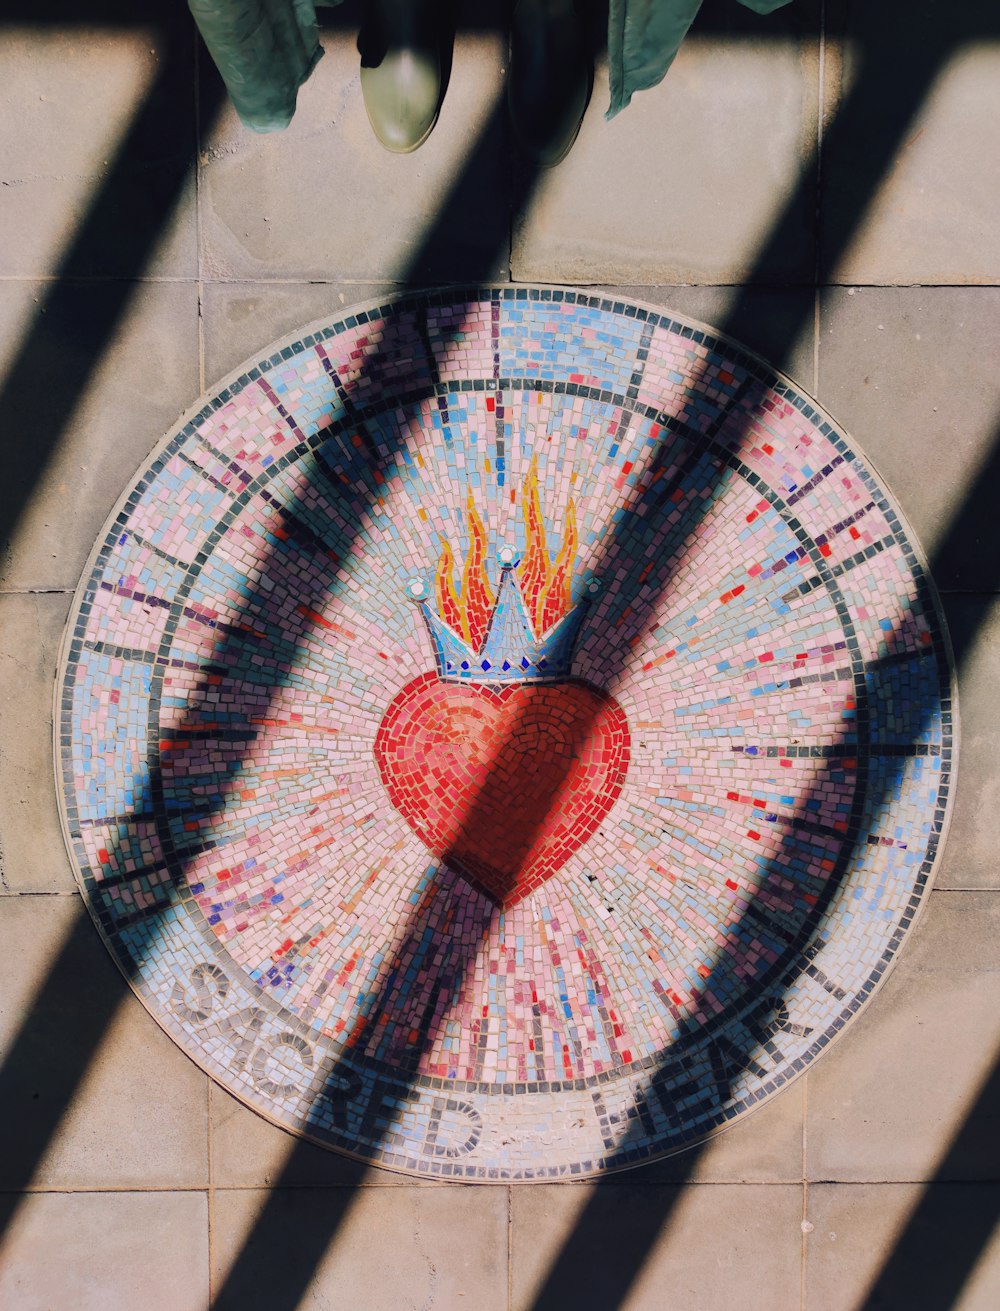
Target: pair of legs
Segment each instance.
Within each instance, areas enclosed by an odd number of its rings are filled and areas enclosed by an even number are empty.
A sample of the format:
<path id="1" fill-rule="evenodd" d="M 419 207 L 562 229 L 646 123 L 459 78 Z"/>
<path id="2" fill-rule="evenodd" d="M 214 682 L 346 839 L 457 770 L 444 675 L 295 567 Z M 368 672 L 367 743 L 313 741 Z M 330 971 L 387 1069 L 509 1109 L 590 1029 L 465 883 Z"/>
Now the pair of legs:
<path id="1" fill-rule="evenodd" d="M 517 0 L 512 17 L 511 64 L 508 79 L 508 106 L 515 135 L 522 152 L 539 166 L 553 166 L 565 156 L 575 139 L 590 94 L 591 68 L 583 22 L 575 0 Z M 377 139 L 388 149 L 399 154 L 417 149 L 430 134 L 437 119 L 442 95 L 440 30 L 436 0 L 368 0 L 359 40 L 361 55 L 361 83 L 368 116 Z"/>

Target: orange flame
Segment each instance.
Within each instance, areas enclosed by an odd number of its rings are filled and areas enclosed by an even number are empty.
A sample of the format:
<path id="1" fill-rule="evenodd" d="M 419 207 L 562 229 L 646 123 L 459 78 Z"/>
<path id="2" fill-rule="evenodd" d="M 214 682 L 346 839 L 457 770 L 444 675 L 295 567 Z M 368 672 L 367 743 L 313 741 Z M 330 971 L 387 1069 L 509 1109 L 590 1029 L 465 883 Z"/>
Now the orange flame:
<path id="1" fill-rule="evenodd" d="M 520 586 L 535 634 L 540 638 L 572 608 L 571 582 L 576 560 L 578 538 L 574 503 L 567 505 L 565 531 L 561 547 L 554 562 L 549 559 L 536 464 L 533 460 L 522 488 L 522 506 L 525 522 L 526 547 L 519 569 Z M 455 556 L 448 542 L 444 540 L 436 571 L 435 590 L 438 613 L 453 631 L 460 633 L 473 651 L 479 651 L 485 639 L 496 598 L 486 571 L 487 534 L 470 490 L 466 514 L 469 544 L 463 567 L 460 593 L 455 584 Z"/>
<path id="2" fill-rule="evenodd" d="M 470 542 L 463 573 L 462 589 L 463 633 L 472 650 L 478 651 L 484 641 L 495 600 L 487 575 L 485 566 L 486 544 L 486 532 L 482 520 L 478 514 L 470 491 L 467 504 L 467 517 Z"/>
<path id="3" fill-rule="evenodd" d="M 537 463 L 533 458 L 522 491 L 522 507 L 525 523 L 526 546 L 520 569 L 520 582 L 522 591 L 537 634 L 540 630 L 538 626 L 538 607 L 548 581 L 549 567 L 544 521 L 541 506 L 537 475 Z"/>
<path id="4" fill-rule="evenodd" d="M 567 506 L 565 532 L 562 545 L 553 565 L 549 558 L 537 474 L 537 461 L 533 458 L 522 492 L 522 506 L 525 520 L 526 546 L 520 569 L 520 585 L 536 636 L 541 636 L 572 608 L 571 585 L 572 575 L 576 563 L 577 535 L 574 503 L 570 501 Z"/>
<path id="5" fill-rule="evenodd" d="M 538 599 L 535 610 L 535 627 L 537 636 L 543 634 L 572 608 L 571 580 L 576 562 L 577 540 L 576 521 L 574 503 L 570 501 L 567 507 L 565 533 L 562 546 L 550 572 L 548 582 Z"/>
<path id="6" fill-rule="evenodd" d="M 454 555 L 449 544 L 445 539 L 436 572 L 436 600 L 438 613 L 447 625 L 457 632 L 462 632 L 464 627 L 462 620 L 462 607 L 453 581 Z"/>
<path id="7" fill-rule="evenodd" d="M 467 518 L 469 545 L 462 572 L 461 595 L 454 583 L 455 556 L 448 542 L 444 541 L 436 572 L 435 586 L 438 614 L 455 632 L 460 633 L 474 651 L 478 651 L 485 637 L 495 600 L 485 568 L 487 538 L 484 524 L 475 507 L 473 497 L 470 491 L 467 506 Z"/>

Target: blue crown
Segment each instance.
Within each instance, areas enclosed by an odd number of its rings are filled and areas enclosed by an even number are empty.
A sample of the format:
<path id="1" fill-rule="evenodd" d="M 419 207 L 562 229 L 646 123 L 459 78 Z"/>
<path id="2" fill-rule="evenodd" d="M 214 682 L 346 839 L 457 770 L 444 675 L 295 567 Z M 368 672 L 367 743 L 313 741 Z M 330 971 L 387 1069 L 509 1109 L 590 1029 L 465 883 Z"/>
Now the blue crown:
<path id="1" fill-rule="evenodd" d="M 502 683 L 556 681 L 570 676 L 574 645 L 590 599 L 582 599 L 544 634 L 536 637 L 515 571 L 516 564 L 509 549 L 500 553 L 501 575 L 496 598 L 484 641 L 478 653 L 438 615 L 428 600 L 428 588 L 423 579 L 413 579 L 407 586 L 407 594 L 418 603 L 430 634 L 439 676 L 444 681 L 484 683 Z"/>

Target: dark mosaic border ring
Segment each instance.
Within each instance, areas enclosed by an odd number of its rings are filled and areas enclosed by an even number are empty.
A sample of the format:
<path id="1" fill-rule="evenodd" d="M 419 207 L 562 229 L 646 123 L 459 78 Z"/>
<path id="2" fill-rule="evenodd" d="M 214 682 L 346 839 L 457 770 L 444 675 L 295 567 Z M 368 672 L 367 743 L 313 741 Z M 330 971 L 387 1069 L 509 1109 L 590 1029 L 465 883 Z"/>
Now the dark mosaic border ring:
<path id="1" fill-rule="evenodd" d="M 823 410 L 758 358 L 699 324 L 644 306 L 567 289 L 518 287 L 416 293 L 312 327 L 236 373 L 182 420 L 117 507 L 86 569 L 65 641 L 56 720 L 63 823 L 84 896 L 106 943 L 144 1004 L 181 1047 L 224 1087 L 279 1125 L 352 1155 L 410 1173 L 475 1180 L 582 1177 L 675 1152 L 723 1127 L 794 1078 L 830 1043 L 878 986 L 923 903 L 947 824 L 955 750 L 954 688 L 947 636 L 933 586 L 896 506 Z M 233 959 L 200 908 L 185 871 L 216 844 L 200 820 L 186 841 L 160 756 L 166 677 L 222 677 L 212 655 L 190 659 L 177 634 L 204 618 L 199 590 L 220 546 L 251 505 L 279 503 L 282 478 L 350 432 L 378 432 L 398 413 L 449 416 L 467 397 L 496 420 L 492 458 L 499 467 L 514 457 L 502 405 L 536 415 L 614 415 L 688 454 L 677 488 L 705 461 L 737 481 L 799 546 L 788 555 L 788 575 L 805 560 L 811 575 L 779 593 L 786 612 L 815 594 L 841 627 L 839 678 L 853 689 L 854 721 L 845 739 L 736 747 L 743 760 L 833 770 L 848 759 L 856 772 L 848 813 L 824 832 L 806 813 L 771 818 L 839 846 L 823 891 L 790 929 L 752 900 L 740 923 L 773 949 L 750 988 L 675 1034 L 669 1044 L 575 1077 L 465 1078 L 409 1071 L 381 1054 L 359 1057 L 306 1022 Z M 844 518 L 835 534 L 816 532 L 814 499 L 845 474 L 883 530 L 868 541 Z M 240 452 L 218 434 L 252 390 L 272 407 Z M 204 493 L 196 512 L 198 540 L 166 550 L 185 476 Z M 794 485 L 774 454 L 793 460 L 803 431 L 826 454 Z M 284 449 L 267 457 L 249 449 L 272 424 L 284 425 Z M 364 339 L 355 371 L 331 366 L 332 348 Z M 772 442 L 749 444 L 745 432 L 766 401 Z M 215 727 L 205 736 L 239 754 L 246 729 Z M 790 694 L 835 675 L 831 670 L 788 677 L 778 688 Z M 902 620 L 877 610 L 904 577 Z M 286 405 L 289 375 L 305 379 L 310 362 L 317 377 Z M 131 760 L 107 752 L 131 736 L 147 749 Z M 299 524 L 299 537 L 324 550 L 322 534 Z M 212 641 L 240 640 L 215 619 Z M 857 549 L 832 548 L 853 529 Z M 107 641 L 107 634 L 142 637 L 137 643 Z"/>

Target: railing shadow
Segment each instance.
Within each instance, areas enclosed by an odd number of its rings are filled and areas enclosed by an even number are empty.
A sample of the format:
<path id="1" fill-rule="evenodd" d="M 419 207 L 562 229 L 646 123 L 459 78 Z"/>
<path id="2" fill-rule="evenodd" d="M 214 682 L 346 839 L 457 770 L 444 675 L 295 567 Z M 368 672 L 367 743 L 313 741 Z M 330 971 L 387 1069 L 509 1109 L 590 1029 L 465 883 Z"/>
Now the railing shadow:
<path id="1" fill-rule="evenodd" d="M 825 234 L 823 260 L 832 269 L 858 230 L 869 197 L 890 162 L 892 155 L 939 69 L 945 65 L 952 46 L 951 34 L 910 65 L 896 63 L 894 38 L 886 30 L 884 43 L 867 48 L 854 89 L 831 129 L 841 148 L 866 124 L 866 148 L 849 197 L 843 201 Z M 289 1310 L 298 1305 L 321 1257 L 353 1199 L 347 1192 L 327 1203 L 322 1218 L 306 1232 L 296 1232 L 296 1270 L 268 1268 L 268 1236 L 277 1236 L 282 1226 L 282 1203 L 278 1193 L 283 1183 L 295 1180 L 310 1149 L 304 1145 L 293 1149 L 270 1200 L 248 1236 L 214 1304 L 218 1308 L 236 1307 L 252 1295 Z M 667 1216 L 650 1207 L 644 1232 L 630 1235 L 631 1260 L 600 1263 L 603 1275 L 595 1271 L 594 1252 L 600 1250 L 601 1217 L 592 1209 L 585 1213 L 536 1302 L 537 1308 L 563 1306 L 571 1287 L 583 1299 L 580 1304 L 611 1308 L 620 1304 Z M 797 205 L 815 183 L 812 171 L 806 168 L 799 188 L 775 227 L 758 264 L 767 267 L 769 257 L 783 248 L 789 227 L 796 222 Z M 609 1155 L 613 1164 L 616 1151 L 628 1160 L 629 1134 L 627 1127 L 621 1144 Z M 697 1158 L 697 1152 L 688 1152 L 679 1177 L 687 1177 Z M 738 300 L 731 317 L 745 314 L 747 306 Z M 875 109 L 879 131 L 869 129 Z M 730 1068 L 738 1063 L 729 1052 Z M 790 331 L 787 344 L 790 349 L 794 337 Z M 891 773 L 883 786 L 891 787 Z M 912 724 L 915 736 L 920 723 Z"/>
<path id="2" fill-rule="evenodd" d="M 903 78 L 902 97 L 894 100 L 889 116 L 873 134 L 866 119 L 875 104 L 881 108 L 887 70 L 897 65 L 895 33 L 879 47 L 866 50 L 864 72 L 845 109 L 846 120 L 875 138 L 864 159 L 850 197 L 843 202 L 832 232 L 828 231 L 826 249 L 830 257 L 844 250 L 860 223 L 870 193 L 880 177 L 931 80 L 952 47 L 947 43 L 934 49 L 934 56 L 918 61 L 910 76 Z M 333 1235 L 339 1216 L 328 1212 L 296 1271 L 274 1269 L 268 1278 L 254 1255 L 269 1252 L 269 1229 L 279 1218 L 266 1209 L 230 1274 L 216 1305 L 256 1304 L 268 1296 L 270 1306 L 290 1308 L 298 1304 L 318 1260 Z M 55 1128 L 61 1109 L 53 1098 L 53 1114 L 34 1122 L 18 1142 L 19 1173 L 26 1185 Z M 95 1017 L 78 1049 L 83 1060 L 66 1062 L 59 1089 L 63 1105 L 70 1100 L 111 1013 Z M 21 1081 L 3 1086 L 8 1074 L 31 1049 L 15 1045 L 0 1081 L 0 1102 L 5 1102 L 3 1094 L 8 1093 L 15 1108 L 22 1100 Z M 54 1004 L 65 991 L 58 960 L 39 996 Z M 780 251 L 784 238 L 792 209 L 791 203 L 767 243 L 768 252 Z M 810 160 L 794 199 L 814 193 L 816 160 Z M 522 208 L 530 194 L 534 179 L 522 169 L 514 206 Z M 18 383 L 33 375 L 30 367 L 19 360 L 12 375 Z M 38 360 L 38 342 L 29 342 L 23 355 Z M 429 235 L 427 248 L 441 241 L 441 224 Z M 293 1148 L 285 1176 L 294 1174 L 294 1161 L 299 1148 Z M 27 1042 L 32 1032 L 33 1016 L 22 1032 Z M 492 120 L 488 132 L 504 131 L 497 119 Z M 414 265 L 426 268 L 426 247 Z M 91 928 L 86 923 L 80 933 L 74 928 L 71 943 Z M 651 1216 L 651 1237 L 655 1235 L 664 1217 L 655 1223 Z M 85 364 L 79 370 L 81 387 L 88 371 Z M 344 1209 L 350 1202 L 350 1193 L 344 1189 Z M 745 303 L 733 313 L 747 312 Z M 53 428 L 53 441 L 59 429 L 58 422 Z M 453 197 L 442 206 L 445 212 Z M 95 350 L 90 367 L 97 361 Z"/>
<path id="3" fill-rule="evenodd" d="M 0 493 L 0 555 L 7 553 L 20 516 L 66 430 L 89 381 L 93 377 L 131 303 L 142 276 L 196 164 L 197 142 L 195 109 L 191 93 L 195 62 L 192 25 L 176 5 L 162 3 L 144 7 L 141 19 L 160 39 L 156 72 L 80 224 L 54 271 L 54 280 L 41 285 L 37 310 L 0 387 L 0 411 L 9 430 L 20 438 L 5 443 L 3 484 Z M 79 6 L 33 6 L 22 16 L 28 24 L 69 24 L 69 9 L 80 22 Z M 94 26 L 137 22 L 134 7 L 126 19 L 119 4 L 92 5 Z M 200 105 L 204 125 L 211 124 L 222 102 L 221 86 L 208 85 Z M 8 10 L 1 21 L 14 22 L 14 14 Z"/>
<path id="4" fill-rule="evenodd" d="M 76 995 L 80 955 L 93 940 L 93 927 L 84 911 L 70 928 L 29 1013 L 9 1047 L 0 1074 L 0 1109 L 21 1127 L 5 1158 L 4 1189 L 0 1196 L 0 1230 L 7 1226 L 81 1083 L 121 1000 L 114 988 L 95 988 L 81 1014 L 66 1001 Z M 158 211 L 156 221 L 137 232 L 121 233 L 129 216 L 120 191 L 129 186 L 133 143 L 171 129 L 177 78 L 190 78 L 191 28 L 186 20 L 179 23 L 161 72 L 122 147 L 120 156 L 60 268 L 48 302 L 53 311 L 72 295 L 71 272 L 81 267 L 101 267 L 101 255 L 119 256 L 114 269 L 140 275 L 170 210 Z M 3 528 L 8 537 L 71 416 L 76 401 L 106 350 L 115 326 L 127 308 L 133 284 L 123 281 L 111 284 L 106 317 L 90 315 L 85 328 L 70 314 L 73 351 L 61 388 L 44 413 L 47 428 L 36 446 L 20 443 L 22 464 L 5 484 Z M 512 216 L 526 206 L 537 177 L 531 166 L 510 162 L 505 105 L 499 102 L 467 157 L 401 281 L 422 286 L 430 273 L 441 268 L 453 251 L 456 216 L 462 213 L 467 195 L 498 183 L 484 172 L 499 158 L 508 160 L 510 175 L 500 193 Z M 51 318 L 39 314 L 8 374 L 2 397 L 14 414 L 30 398 L 47 398 L 46 377 L 51 367 Z M 220 79 L 211 72 L 200 80 L 203 121 L 223 102 Z M 152 945 L 159 933 L 159 921 L 151 916 L 135 946 L 138 954 Z M 179 195 L 195 157 L 194 139 L 176 174 L 174 198 Z M 159 768 L 154 764 L 142 809 L 162 789 Z M 48 1072 L 45 1097 L 36 1095 L 39 1065 Z M 368 382 L 384 361 L 369 360 Z M 496 251 L 481 253 L 487 274 Z M 107 10 L 107 22 L 117 22 L 118 8 Z M 46 1057 L 58 1051 L 57 1064 Z M 121 259 L 130 251 L 133 263 Z"/>

